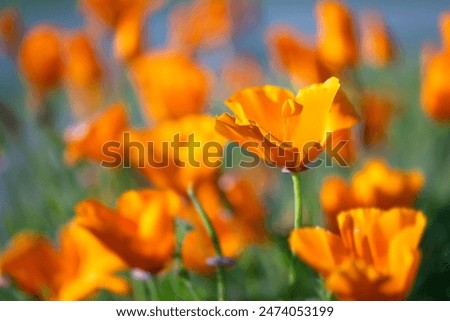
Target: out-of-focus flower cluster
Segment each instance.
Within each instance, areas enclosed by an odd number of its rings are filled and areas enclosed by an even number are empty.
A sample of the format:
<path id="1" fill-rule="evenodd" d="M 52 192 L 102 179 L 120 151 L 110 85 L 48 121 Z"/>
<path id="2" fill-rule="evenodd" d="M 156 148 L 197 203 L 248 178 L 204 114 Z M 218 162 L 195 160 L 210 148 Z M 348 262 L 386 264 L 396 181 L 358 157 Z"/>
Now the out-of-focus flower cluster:
<path id="1" fill-rule="evenodd" d="M 26 230 L 14 236 L 1 255 L 0 272 L 26 293 L 39 299 L 70 300 L 92 298 L 101 288 L 124 296 L 132 289 L 123 271 L 138 269 L 156 276 L 173 269 L 184 269 L 205 276 L 212 274 L 219 265 L 214 259 L 228 259 L 230 266 L 250 245 L 269 243 L 270 234 L 265 221 L 268 210 L 261 198 L 274 182 L 267 180 L 271 170 L 265 167 L 235 171 L 209 165 L 206 161 L 209 143 L 219 146 L 211 160 L 221 160 L 228 141 L 235 142 L 268 163 L 294 175 L 310 169 L 324 151 L 332 155 L 339 165 L 347 167 L 361 162 L 362 154 L 382 148 L 388 138 L 391 120 L 400 109 L 395 93 L 385 92 L 361 81 L 358 68 L 363 65 L 376 69 L 387 68 L 400 60 L 400 51 L 381 13 L 370 11 L 362 15 L 360 26 L 345 3 L 335 0 L 318 1 L 316 7 L 317 35 L 311 39 L 289 26 L 276 25 L 266 28 L 265 41 L 273 67 L 289 80 L 296 91 L 273 85 L 265 85 L 267 74 L 264 64 L 251 53 L 241 52 L 233 46 L 236 35 L 250 31 L 245 29 L 257 16 L 258 3 L 250 0 L 248 6 L 227 0 L 196 0 L 170 6 L 166 44 L 161 48 L 154 48 L 147 34 L 147 20 L 167 5 L 161 0 L 82 0 L 78 3 L 86 22 L 78 30 L 69 30 L 47 23 L 41 23 L 25 29 L 17 10 L 9 8 L 0 12 L 0 50 L 15 62 L 29 94 L 30 111 L 37 113 L 49 108 L 46 103 L 56 90 L 62 90 L 67 96 L 74 123 L 64 134 L 66 165 L 71 166 L 87 160 L 97 165 L 116 160 L 113 167 L 131 167 L 142 175 L 146 183 L 141 189 L 124 191 L 112 208 L 95 199 L 81 200 L 75 207 L 73 219 L 61 228 L 56 241 Z M 426 224 L 426 215 L 414 208 L 425 179 L 420 171 L 393 170 L 381 159 L 371 159 L 347 182 L 339 176 L 327 177 L 319 195 L 327 230 L 321 227 L 302 227 L 291 231 L 289 242 L 292 251 L 324 277 L 326 288 L 340 300 L 405 300 L 413 285 L 421 258 L 419 243 Z M 442 49 L 426 48 L 423 58 L 422 105 L 427 115 L 443 123 L 450 119 L 450 15 L 445 13 L 441 18 Z M 120 93 L 126 80 L 138 98 L 143 126 L 137 127 L 131 120 L 131 109 Z M 217 258 L 215 244 L 189 196 L 190 187 L 207 214 L 218 239 L 223 257 Z M 218 71 L 203 64 L 200 56 L 232 47 L 232 56 Z M 216 96 L 230 96 L 224 103 L 232 112 L 213 117 L 209 111 Z M 180 236 L 179 221 L 189 224 L 189 230 Z M 112 43 L 111 52 L 106 52 L 102 43 L 106 40 Z M 165 147 L 183 144 L 179 150 Z"/>

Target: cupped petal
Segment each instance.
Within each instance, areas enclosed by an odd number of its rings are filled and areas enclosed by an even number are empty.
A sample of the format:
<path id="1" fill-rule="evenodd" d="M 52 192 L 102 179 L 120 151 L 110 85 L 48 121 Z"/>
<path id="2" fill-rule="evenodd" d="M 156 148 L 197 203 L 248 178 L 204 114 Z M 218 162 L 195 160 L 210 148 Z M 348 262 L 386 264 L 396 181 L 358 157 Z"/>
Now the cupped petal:
<path id="1" fill-rule="evenodd" d="M 294 99 L 294 94 L 288 90 L 274 85 L 265 85 L 267 86 L 251 87 L 239 91 L 226 100 L 225 104 L 236 116 L 236 123 L 239 125 L 249 125 L 251 121 L 279 140 L 282 140 L 282 107 L 284 102 L 288 99 Z"/>
<path id="2" fill-rule="evenodd" d="M 412 209 L 400 208 L 394 208 L 383 213 L 370 228 L 368 237 L 374 263 L 380 271 L 383 270 L 387 272 L 391 268 L 389 264 L 391 247 L 394 240 L 406 250 L 416 250 L 418 246 L 426 225 L 426 218 L 423 213 Z"/>
<path id="3" fill-rule="evenodd" d="M 360 208 L 341 212 L 337 217 L 340 235 L 345 246 L 353 255 L 370 263 L 372 262 L 372 255 L 368 236 L 371 228 L 375 221 L 380 217 L 381 213 L 378 209 L 366 208 Z"/>
<path id="4" fill-rule="evenodd" d="M 300 90 L 296 96 L 294 104 L 289 104 L 289 110 L 283 109 L 284 130 L 283 141 L 293 143 L 291 144 L 304 152 L 307 147 L 313 143 L 317 143 L 324 144 L 326 138 L 329 123 L 330 111 L 337 92 L 340 86 L 338 78 L 332 77 L 323 83 L 311 85 Z"/>

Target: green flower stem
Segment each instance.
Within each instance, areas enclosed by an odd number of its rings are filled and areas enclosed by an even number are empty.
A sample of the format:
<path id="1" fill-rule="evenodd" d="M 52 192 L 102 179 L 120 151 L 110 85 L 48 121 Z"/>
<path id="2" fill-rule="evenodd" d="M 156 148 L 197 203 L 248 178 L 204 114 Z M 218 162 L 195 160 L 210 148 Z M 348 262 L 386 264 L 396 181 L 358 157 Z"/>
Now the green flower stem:
<path id="1" fill-rule="evenodd" d="M 294 196 L 294 228 L 297 229 L 302 226 L 302 213 L 301 194 L 301 190 L 300 173 L 291 172 L 291 176 L 293 184 Z M 292 288 L 294 286 L 297 279 L 296 266 L 295 268 L 296 260 L 296 255 L 292 251 L 291 258 L 289 276 L 289 283 Z"/>
<path id="2" fill-rule="evenodd" d="M 297 229 L 301 227 L 302 225 L 302 214 L 301 193 L 300 173 L 292 173 L 291 175 L 293 184 L 294 194 L 294 207 L 295 205 L 294 212 L 294 228 Z"/>
<path id="3" fill-rule="evenodd" d="M 132 277 L 131 278 L 132 285 L 132 289 L 133 299 L 136 301 L 143 301 L 147 300 L 147 296 L 145 286 L 142 281 L 136 279 Z"/>
<path id="4" fill-rule="evenodd" d="M 159 293 L 157 286 L 157 282 L 156 278 L 157 277 L 152 275 L 149 279 L 145 281 L 146 284 L 151 296 L 151 299 L 154 301 L 158 301 L 160 300 Z"/>
<path id="5" fill-rule="evenodd" d="M 210 238 L 211 238 L 214 248 L 215 252 L 218 257 L 223 257 L 222 252 L 218 238 L 213 226 L 207 214 L 197 198 L 193 184 L 188 187 L 188 194 L 193 204 L 200 216 Z M 219 265 L 217 268 L 217 297 L 219 301 L 225 300 L 225 272 L 224 267 Z"/>

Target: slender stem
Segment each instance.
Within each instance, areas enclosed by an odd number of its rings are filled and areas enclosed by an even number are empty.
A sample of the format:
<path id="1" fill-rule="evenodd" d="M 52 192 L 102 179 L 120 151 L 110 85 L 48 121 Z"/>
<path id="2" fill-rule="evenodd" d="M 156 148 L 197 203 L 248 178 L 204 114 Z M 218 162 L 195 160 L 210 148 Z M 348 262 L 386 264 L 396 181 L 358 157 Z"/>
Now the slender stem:
<path id="1" fill-rule="evenodd" d="M 151 296 L 152 301 L 156 301 L 160 300 L 159 293 L 156 283 L 156 277 L 152 275 L 150 278 L 151 279 L 146 280 L 145 282 L 147 286 Z"/>
<path id="2" fill-rule="evenodd" d="M 301 227 L 302 225 L 302 214 L 301 193 L 301 189 L 300 174 L 298 173 L 292 173 L 291 175 L 293 184 L 294 194 L 294 216 L 294 228 L 296 229 Z"/>
<path id="3" fill-rule="evenodd" d="M 301 189 L 300 174 L 292 172 L 291 176 L 293 184 L 294 196 L 294 228 L 297 229 L 302 226 L 302 214 L 301 193 Z M 295 265 L 296 263 L 296 258 L 295 253 L 292 252 L 291 255 L 290 267 L 289 276 L 289 283 L 292 288 L 294 286 L 297 279 L 297 273 Z"/>
<path id="4" fill-rule="evenodd" d="M 136 301 L 144 301 L 147 299 L 147 295 L 146 293 L 144 284 L 142 283 L 143 282 L 132 277 L 131 280 L 132 280 L 133 294 L 133 299 Z"/>
<path id="5" fill-rule="evenodd" d="M 200 203 L 196 195 L 193 185 L 190 185 L 188 189 L 188 194 L 193 204 L 200 216 L 209 236 L 212 241 L 215 252 L 218 257 L 223 257 L 222 252 L 218 238 L 214 228 L 206 212 Z M 224 267 L 219 265 L 217 268 L 217 296 L 219 301 L 225 300 L 225 274 Z"/>

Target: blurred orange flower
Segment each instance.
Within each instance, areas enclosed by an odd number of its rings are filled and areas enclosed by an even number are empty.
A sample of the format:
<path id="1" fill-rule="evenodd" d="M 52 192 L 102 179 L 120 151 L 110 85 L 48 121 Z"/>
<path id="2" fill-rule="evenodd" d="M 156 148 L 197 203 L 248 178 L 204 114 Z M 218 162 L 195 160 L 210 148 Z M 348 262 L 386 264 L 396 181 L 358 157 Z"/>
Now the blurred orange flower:
<path id="1" fill-rule="evenodd" d="M 426 218 L 423 213 L 412 209 L 396 208 L 387 211 L 374 208 L 370 209 L 359 209 L 343 212 L 338 216 L 339 235 L 327 231 L 321 228 L 301 228 L 293 231 L 290 238 L 290 244 L 294 252 L 304 261 L 325 277 L 325 286 L 341 300 L 401 300 L 406 298 L 413 285 L 421 258 L 421 252 L 418 246 L 426 224 Z"/>
<path id="2" fill-rule="evenodd" d="M 15 57 L 19 45 L 22 38 L 23 27 L 21 19 L 19 13 L 16 8 L 12 7 L 8 7 L 0 11 L 0 53 L 4 52 L 3 53 L 7 56 L 11 57 Z"/>
<path id="3" fill-rule="evenodd" d="M 60 248 L 56 249 L 45 237 L 33 233 L 25 232 L 16 235 L 9 246 L 2 255 L 1 262 L 2 273 L 10 277 L 23 290 L 29 294 L 42 299 L 57 300 L 78 300 L 90 298 L 100 289 L 105 289 L 120 294 L 126 294 L 129 289 L 125 280 L 113 274 L 125 267 L 121 259 L 107 249 L 97 241 L 95 237 L 86 230 L 70 223 L 62 231 L 60 235 Z"/>
<path id="4" fill-rule="evenodd" d="M 318 48 L 319 54 L 333 72 L 338 73 L 345 67 L 350 66 L 354 66 L 358 61 L 358 47 L 354 23 L 351 11 L 344 3 L 338 0 L 322 0 L 317 3 L 316 10 L 316 15 L 318 31 Z"/>
<path id="5" fill-rule="evenodd" d="M 216 127 L 218 131 L 231 140 L 237 142 L 245 148 L 269 162 L 292 171 L 299 171 L 307 169 L 308 164 L 316 159 L 326 145 L 330 133 L 351 127 L 358 122 L 358 117 L 351 106 L 346 104 L 332 104 L 340 86 L 338 79 L 333 77 L 323 83 L 311 85 L 300 90 L 296 96 L 291 92 L 283 88 L 271 85 L 247 88 L 238 92 L 228 99 L 225 103 L 233 112 L 235 116 L 225 113 L 216 118 Z"/>
<path id="6" fill-rule="evenodd" d="M 93 15 L 107 25 L 115 25 L 120 14 L 124 11 L 126 7 L 132 4 L 136 0 L 80 0 L 80 5 L 83 11 L 89 14 Z"/>
<path id="7" fill-rule="evenodd" d="M 347 128 L 349 129 L 344 129 L 333 132 L 329 137 L 327 141 L 326 148 L 329 154 L 331 154 L 336 160 L 340 166 L 350 165 L 354 163 L 356 159 L 357 155 L 357 147 L 355 134 L 353 129 Z M 331 152 L 336 149 L 336 153 Z"/>
<path id="8" fill-rule="evenodd" d="M 215 48 L 220 46 L 229 41 L 232 31 L 232 20 L 230 15 L 229 0 L 196 0 L 190 3 L 179 3 L 171 13 L 169 19 L 169 46 L 192 54 L 201 47 L 210 48 Z"/>
<path id="9" fill-rule="evenodd" d="M 266 39 L 269 49 L 272 58 L 279 67 L 291 77 L 292 81 L 298 86 L 303 86 L 324 81 L 331 76 L 331 73 L 320 58 L 316 49 L 310 45 L 304 37 L 289 27 L 280 27 L 278 26 L 269 30 Z"/>
<path id="10" fill-rule="evenodd" d="M 63 46 L 61 36 L 59 31 L 56 27 L 44 24 L 40 24 L 35 26 L 26 34 L 20 47 L 18 61 L 21 72 L 27 81 L 40 93 L 45 92 L 53 88 L 59 84 L 62 78 L 64 72 L 63 55 Z"/>
<path id="11" fill-rule="evenodd" d="M 239 90 L 245 87 L 252 86 L 260 85 L 263 81 L 264 77 L 264 72 L 262 67 L 260 63 L 254 58 L 250 56 L 236 56 L 231 59 L 223 66 L 222 73 L 222 78 L 229 92 L 234 92 Z"/>
<path id="12" fill-rule="evenodd" d="M 112 105 L 101 113 L 96 115 L 90 119 L 75 126 L 66 131 L 65 138 L 66 145 L 65 158 L 66 162 L 71 165 L 84 158 L 92 160 L 96 162 L 109 161 L 108 156 L 104 152 L 104 145 L 109 142 L 117 142 L 117 146 L 109 149 L 121 155 L 123 154 L 122 146 L 123 134 L 128 127 L 128 118 L 125 106 L 121 103 L 117 103 Z"/>
<path id="13" fill-rule="evenodd" d="M 65 83 L 71 103 L 72 110 L 76 117 L 81 119 L 92 114 L 92 112 L 99 108 L 102 101 L 102 88 L 103 68 L 97 52 L 88 36 L 83 32 L 77 32 L 67 37 L 66 44 L 65 77 Z"/>
<path id="14" fill-rule="evenodd" d="M 363 17 L 362 22 L 363 26 L 362 31 L 362 57 L 367 63 L 376 67 L 385 67 L 395 59 L 397 54 L 397 48 L 388 28 L 381 14 L 376 11 L 369 11 Z"/>
<path id="15" fill-rule="evenodd" d="M 197 196 L 212 223 L 217 234 L 224 257 L 235 258 L 249 245 L 263 242 L 267 237 L 264 225 L 265 212 L 262 205 L 254 191 L 250 181 L 237 179 L 227 185 L 227 189 L 223 192 L 229 203 L 230 208 L 226 208 L 221 192 L 215 182 L 207 181 L 197 186 Z M 215 253 L 212 241 L 205 230 L 199 216 L 191 206 L 182 211 L 181 215 L 196 227 L 186 235 L 183 241 L 181 252 L 185 267 L 200 274 L 209 274 L 215 271 L 215 266 L 208 264 L 208 260 L 214 257 Z"/>
<path id="16" fill-rule="evenodd" d="M 134 61 L 131 66 L 131 75 L 137 92 L 140 97 L 145 116 L 151 121 L 154 120 L 158 121 L 181 118 L 186 115 L 201 113 L 205 109 L 209 93 L 212 86 L 206 70 L 189 57 L 182 54 L 171 52 L 162 52 L 158 53 L 151 53 L 141 56 Z"/>
<path id="17" fill-rule="evenodd" d="M 434 120 L 441 122 L 450 122 L 450 52 L 440 52 L 428 58 L 423 73 L 421 92 L 422 107 L 425 113 Z"/>
<path id="18" fill-rule="evenodd" d="M 80 5 L 83 12 L 89 15 L 94 17 L 99 20 L 106 25 L 111 27 L 116 26 L 119 20 L 123 14 L 127 12 L 131 8 L 140 8 L 142 12 L 143 10 L 150 11 L 158 9 L 164 2 L 161 0 L 80 0 Z"/>
<path id="19" fill-rule="evenodd" d="M 216 177 L 220 166 L 226 139 L 216 132 L 214 127 L 215 121 L 210 115 L 191 115 L 177 120 L 163 122 L 153 129 L 147 130 L 135 130 L 130 132 L 129 146 L 123 146 L 129 154 L 132 166 L 137 169 L 156 186 L 162 188 L 171 188 L 185 195 L 190 184 L 196 184 L 203 180 Z"/>
<path id="20" fill-rule="evenodd" d="M 440 27 L 441 31 L 442 45 L 445 51 L 450 52 L 450 11 L 446 11 L 440 15 Z"/>
<path id="21" fill-rule="evenodd" d="M 365 92 L 361 99 L 361 111 L 363 126 L 363 135 L 364 143 L 368 146 L 372 146 L 383 141 L 386 137 L 390 122 L 391 119 L 395 111 L 393 103 L 389 97 L 372 92 Z"/>
<path id="22" fill-rule="evenodd" d="M 176 242 L 174 220 L 175 215 L 179 212 L 181 205 L 181 200 L 173 191 L 143 190 L 141 191 L 130 191 L 121 195 L 117 202 L 117 210 L 113 210 L 94 200 L 83 201 L 77 205 L 75 223 L 89 230 L 109 249 L 121 257 L 129 267 L 142 269 L 154 274 L 158 273 L 168 266 L 171 261 L 175 251 Z"/>
<path id="23" fill-rule="evenodd" d="M 115 30 L 114 43 L 114 53 L 116 58 L 120 61 L 128 62 L 142 53 L 145 48 L 144 38 L 146 38 L 145 29 L 145 22 L 148 13 L 138 6 L 126 10 L 127 11 L 122 14 L 118 20 Z"/>
<path id="24" fill-rule="evenodd" d="M 413 207 L 418 194 L 422 188 L 424 183 L 424 179 L 423 174 L 419 171 L 414 171 L 406 172 L 389 168 L 387 164 L 381 159 L 372 159 L 366 163 L 362 170 L 358 172 L 353 176 L 351 184 L 347 184 L 342 178 L 335 176 L 328 177 L 323 184 L 320 194 L 321 205 L 326 215 L 327 226 L 331 231 L 336 232 L 337 228 L 336 216 L 342 211 L 363 207 L 376 207 L 382 209 L 389 209 L 393 207 Z"/>

